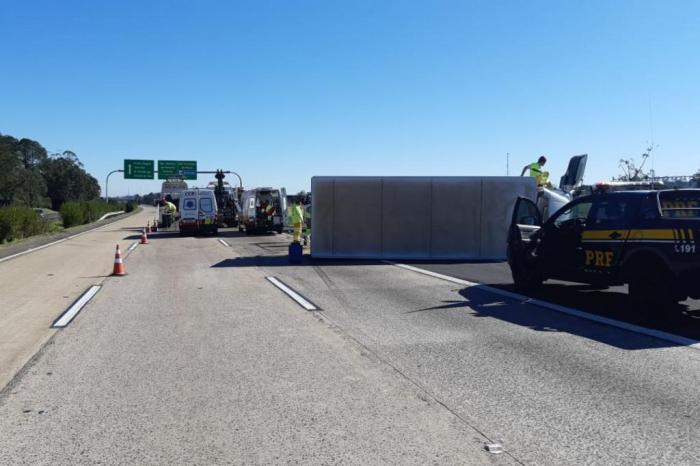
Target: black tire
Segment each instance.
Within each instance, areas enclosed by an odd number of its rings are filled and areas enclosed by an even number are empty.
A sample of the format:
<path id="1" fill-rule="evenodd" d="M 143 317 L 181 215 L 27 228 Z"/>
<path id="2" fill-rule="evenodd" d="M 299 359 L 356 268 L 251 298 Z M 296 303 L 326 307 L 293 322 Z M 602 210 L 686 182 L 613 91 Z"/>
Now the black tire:
<path id="1" fill-rule="evenodd" d="M 541 273 L 538 270 L 525 268 L 520 262 L 516 260 L 510 263 L 513 280 L 516 290 L 522 292 L 530 292 L 536 290 L 541 287 L 543 280 Z"/>
<path id="2" fill-rule="evenodd" d="M 214 228 L 216 229 L 213 229 L 212 234 L 214 236 L 218 236 L 218 228 Z"/>
<path id="3" fill-rule="evenodd" d="M 677 302 L 673 296 L 673 292 L 672 281 L 668 272 L 655 270 L 651 271 L 643 270 L 638 270 L 630 273 L 629 284 L 629 295 L 630 303 L 637 309 L 643 311 L 650 311 L 663 310 Z"/>
<path id="4" fill-rule="evenodd" d="M 278 233 L 276 234 L 282 234 L 283 230 L 283 228 L 281 227 L 278 228 L 274 230 Z"/>

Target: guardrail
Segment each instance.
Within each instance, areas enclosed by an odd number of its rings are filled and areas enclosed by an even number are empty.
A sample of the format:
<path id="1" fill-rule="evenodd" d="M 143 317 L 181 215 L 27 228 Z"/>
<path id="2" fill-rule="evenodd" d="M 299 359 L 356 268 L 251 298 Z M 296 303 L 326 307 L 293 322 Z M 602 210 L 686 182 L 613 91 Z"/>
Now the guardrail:
<path id="1" fill-rule="evenodd" d="M 113 212 L 110 212 L 104 215 L 97 220 L 97 221 L 101 221 L 112 216 L 113 216 L 125 213 L 125 211 L 117 211 Z"/>

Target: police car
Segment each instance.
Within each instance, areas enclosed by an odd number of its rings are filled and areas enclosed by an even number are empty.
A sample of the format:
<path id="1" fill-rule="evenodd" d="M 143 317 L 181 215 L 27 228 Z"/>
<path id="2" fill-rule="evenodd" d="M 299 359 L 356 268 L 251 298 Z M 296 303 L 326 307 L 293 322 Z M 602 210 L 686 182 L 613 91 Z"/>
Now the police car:
<path id="1" fill-rule="evenodd" d="M 700 298 L 700 245 L 696 244 L 700 236 L 700 188 L 656 191 L 604 192 L 580 197 L 565 205 L 544 222 L 536 205 L 532 200 L 521 197 L 516 201 L 508 238 L 508 260 L 516 287 L 524 291 L 538 287 L 544 280 L 553 279 L 585 283 L 603 287 L 628 284 L 630 298 L 636 304 L 646 308 L 684 300 L 689 297 Z"/>

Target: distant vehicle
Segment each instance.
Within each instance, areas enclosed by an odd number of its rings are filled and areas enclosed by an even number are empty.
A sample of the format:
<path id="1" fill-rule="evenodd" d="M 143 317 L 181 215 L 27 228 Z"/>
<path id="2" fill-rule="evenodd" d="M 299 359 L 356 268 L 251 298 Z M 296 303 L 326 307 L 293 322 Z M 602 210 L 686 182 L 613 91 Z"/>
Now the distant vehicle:
<path id="1" fill-rule="evenodd" d="M 171 202 L 180 210 L 180 199 L 184 191 L 188 189 L 188 185 L 185 181 L 178 179 L 170 179 L 162 182 L 161 195 L 162 197 Z"/>
<path id="2" fill-rule="evenodd" d="M 181 235 L 192 234 L 210 233 L 216 235 L 218 234 L 217 204 L 213 190 L 205 189 L 195 189 L 182 192 L 181 209 L 180 208 L 181 217 L 179 223 L 179 230 Z"/>
<path id="3" fill-rule="evenodd" d="M 217 181 L 208 183 L 208 189 L 213 189 L 217 200 L 220 227 L 234 227 L 238 225 L 239 201 L 240 188 L 233 188 L 228 182 L 224 181 L 225 175 L 220 169 L 215 176 Z"/>
<path id="4" fill-rule="evenodd" d="M 700 247 L 696 241 L 700 236 L 700 189 L 657 191 L 604 192 L 580 197 L 564 206 L 544 223 L 539 209 L 532 200 L 520 197 L 517 201 L 513 212 L 508 241 L 508 260 L 516 287 L 526 290 L 538 287 L 544 280 L 553 279 L 585 283 L 606 287 L 629 284 L 630 300 L 644 309 L 685 300 L 689 297 L 700 299 Z"/>
<path id="5" fill-rule="evenodd" d="M 239 214 L 239 230 L 244 231 L 248 234 L 259 233 L 273 231 L 281 234 L 285 226 L 287 205 L 286 198 L 286 194 L 284 188 L 280 190 L 267 187 L 265 188 L 258 188 L 244 192 L 241 201 L 241 210 Z"/>

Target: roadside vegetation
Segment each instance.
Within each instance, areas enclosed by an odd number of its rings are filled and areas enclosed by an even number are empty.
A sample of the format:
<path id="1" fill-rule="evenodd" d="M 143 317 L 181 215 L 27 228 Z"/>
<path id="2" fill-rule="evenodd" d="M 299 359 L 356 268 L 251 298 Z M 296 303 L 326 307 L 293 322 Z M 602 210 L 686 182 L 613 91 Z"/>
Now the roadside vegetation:
<path id="1" fill-rule="evenodd" d="M 63 204 L 60 211 L 63 222 L 63 226 L 67 228 L 72 226 L 90 223 L 97 220 L 107 213 L 116 211 L 127 210 L 127 205 L 113 202 L 107 203 L 101 200 L 94 200 L 92 201 L 70 201 Z"/>
<path id="2" fill-rule="evenodd" d="M 63 228 L 92 222 L 111 211 L 126 210 L 126 206 L 120 203 L 100 201 L 100 186 L 96 179 L 86 171 L 75 153 L 68 151 L 50 154 L 39 142 L 28 139 L 17 139 L 9 135 L 0 134 L 0 214 L 0 243 L 12 241 L 59 230 Z M 41 212 L 45 207 L 61 213 L 62 222 L 48 218 Z"/>
<path id="3" fill-rule="evenodd" d="M 0 243 L 11 241 L 49 232 L 51 228 L 50 222 L 40 217 L 32 208 L 18 206 L 0 207 Z"/>

